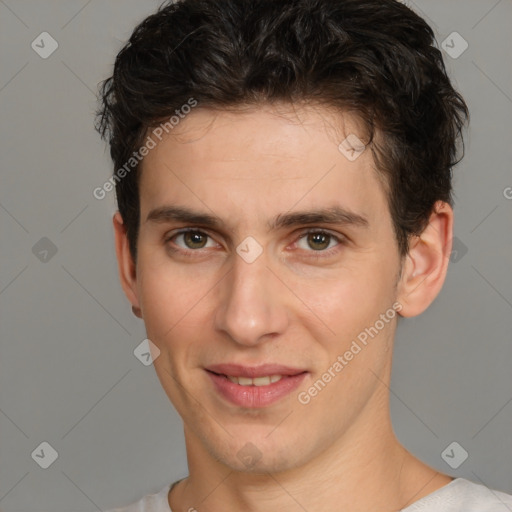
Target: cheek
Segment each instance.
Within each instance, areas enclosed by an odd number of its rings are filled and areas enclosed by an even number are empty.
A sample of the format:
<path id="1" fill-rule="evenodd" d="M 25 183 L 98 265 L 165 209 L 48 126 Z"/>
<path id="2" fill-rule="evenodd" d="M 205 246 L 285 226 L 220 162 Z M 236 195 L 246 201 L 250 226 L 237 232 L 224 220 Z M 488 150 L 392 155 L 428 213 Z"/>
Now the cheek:
<path id="1" fill-rule="evenodd" d="M 139 276 L 139 297 L 144 316 L 144 322 L 149 339 L 154 338 L 157 345 L 164 345 L 172 338 L 183 338 L 175 333 L 182 332 L 191 323 L 197 326 L 194 317 L 198 314 L 200 302 L 208 288 L 201 285 L 201 281 L 190 277 L 190 273 L 182 273 L 178 266 L 172 266 L 168 262 L 146 261 L 141 257 L 139 266 L 144 270 Z"/>
<path id="2" fill-rule="evenodd" d="M 381 268 L 387 264 L 376 259 L 372 264 L 363 264 L 359 267 L 344 270 L 328 278 L 320 279 L 310 279 L 303 281 L 296 280 L 293 289 L 297 296 L 303 299 L 305 306 L 301 305 L 301 322 L 308 325 L 314 339 L 325 342 L 329 352 L 342 353 L 361 332 L 373 325 L 378 321 L 381 315 L 391 308 L 394 301 L 394 284 L 390 267 Z"/>
<path id="3" fill-rule="evenodd" d="M 370 311 L 391 297 L 392 282 L 389 276 L 390 268 L 381 268 L 377 262 L 366 262 L 362 261 L 358 264 L 343 268 L 326 277 L 315 279 L 315 277 L 302 280 L 296 280 L 293 287 L 297 294 L 304 299 L 306 303 L 316 310 L 324 312 L 334 318 L 340 315 L 344 316 L 342 312 Z"/>

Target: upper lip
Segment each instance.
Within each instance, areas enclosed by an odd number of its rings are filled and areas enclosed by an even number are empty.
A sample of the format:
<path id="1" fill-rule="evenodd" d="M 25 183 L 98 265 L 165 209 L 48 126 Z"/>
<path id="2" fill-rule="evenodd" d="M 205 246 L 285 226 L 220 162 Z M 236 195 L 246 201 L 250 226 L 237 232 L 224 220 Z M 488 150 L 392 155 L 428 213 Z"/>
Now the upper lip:
<path id="1" fill-rule="evenodd" d="M 230 376 L 253 378 L 276 375 L 289 376 L 303 373 L 307 370 L 276 364 L 264 364 L 256 366 L 246 366 L 235 364 L 219 364 L 213 365 L 204 368 L 208 371 L 223 375 Z"/>

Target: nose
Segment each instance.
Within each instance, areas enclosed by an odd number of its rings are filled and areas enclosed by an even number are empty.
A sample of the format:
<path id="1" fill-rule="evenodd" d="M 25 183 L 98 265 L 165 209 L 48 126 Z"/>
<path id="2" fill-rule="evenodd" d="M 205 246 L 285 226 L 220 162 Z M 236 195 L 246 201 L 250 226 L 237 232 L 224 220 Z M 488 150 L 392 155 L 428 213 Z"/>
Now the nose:
<path id="1" fill-rule="evenodd" d="M 240 345 L 249 346 L 255 346 L 279 334 L 284 333 L 288 325 L 289 320 L 285 294 L 287 290 L 268 266 L 268 259 L 265 251 L 254 261 L 250 264 L 237 254 L 233 255 L 234 260 L 232 270 L 219 285 L 220 300 L 215 316 L 215 324 L 217 329 L 228 334 L 230 338 Z"/>

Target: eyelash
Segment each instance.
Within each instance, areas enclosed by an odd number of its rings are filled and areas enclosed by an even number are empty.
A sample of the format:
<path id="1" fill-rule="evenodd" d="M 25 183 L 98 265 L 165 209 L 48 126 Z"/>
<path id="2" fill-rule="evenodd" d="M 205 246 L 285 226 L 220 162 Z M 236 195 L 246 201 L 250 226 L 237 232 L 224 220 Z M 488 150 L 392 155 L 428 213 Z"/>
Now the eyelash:
<path id="1" fill-rule="evenodd" d="M 317 228 L 313 228 L 301 232 L 297 240 L 298 241 L 302 240 L 305 237 L 310 234 L 321 234 L 326 235 L 338 242 L 338 244 L 330 249 L 315 251 L 314 250 L 306 251 L 313 253 L 305 257 L 317 260 L 317 259 L 329 257 L 339 250 L 341 245 L 342 246 L 346 245 L 347 239 L 341 235 L 334 235 L 328 231 Z M 206 236 L 211 239 L 213 238 L 207 233 L 196 228 L 186 228 L 176 231 L 171 235 L 166 237 L 164 241 L 167 244 L 180 235 L 192 232 L 193 233 L 198 233 Z M 169 247 L 170 250 L 175 253 L 179 253 L 187 257 L 195 257 L 195 253 L 202 252 L 202 249 L 188 249 Z"/>

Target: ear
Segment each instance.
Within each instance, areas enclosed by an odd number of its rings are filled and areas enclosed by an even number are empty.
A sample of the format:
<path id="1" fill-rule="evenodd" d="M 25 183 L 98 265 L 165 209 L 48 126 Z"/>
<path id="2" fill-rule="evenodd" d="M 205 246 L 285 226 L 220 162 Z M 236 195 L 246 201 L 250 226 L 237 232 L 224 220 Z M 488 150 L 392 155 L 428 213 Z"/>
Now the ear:
<path id="1" fill-rule="evenodd" d="M 122 287 L 126 296 L 132 305 L 132 309 L 135 315 L 142 319 L 140 307 L 137 295 L 136 266 L 130 253 L 126 229 L 119 211 L 117 211 L 113 217 L 113 224 L 115 236 L 115 243 L 118 266 L 119 276 Z"/>
<path id="2" fill-rule="evenodd" d="M 414 317 L 425 311 L 434 300 L 443 286 L 449 262 L 452 247 L 453 225 L 453 210 L 446 202 L 438 201 L 434 206 L 434 211 L 431 215 L 427 226 L 420 235 L 411 238 L 409 251 L 405 259 L 401 277 L 398 284 L 398 293 L 397 300 L 403 305 L 399 313 L 403 317 Z"/>

